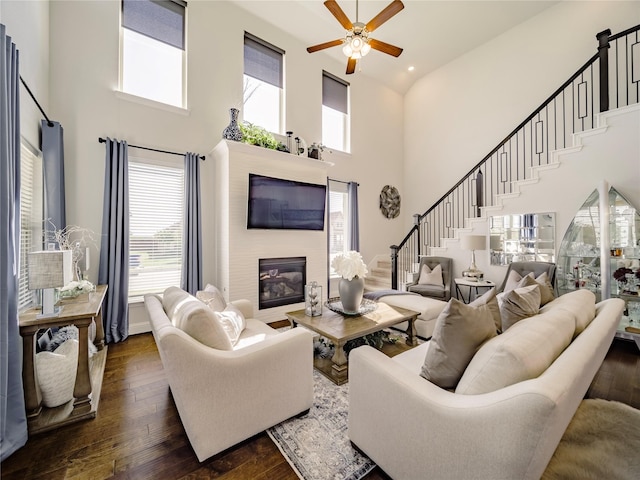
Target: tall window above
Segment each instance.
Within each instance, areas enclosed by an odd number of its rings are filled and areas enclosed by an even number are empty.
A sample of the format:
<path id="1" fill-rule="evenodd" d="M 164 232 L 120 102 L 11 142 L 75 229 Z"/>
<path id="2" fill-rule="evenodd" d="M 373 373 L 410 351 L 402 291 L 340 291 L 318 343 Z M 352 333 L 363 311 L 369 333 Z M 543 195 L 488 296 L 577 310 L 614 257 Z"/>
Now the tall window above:
<path id="1" fill-rule="evenodd" d="M 350 152 L 349 89 L 349 84 L 342 80 L 326 72 L 323 72 L 322 91 L 322 142 L 325 146 L 346 152 Z"/>
<path id="2" fill-rule="evenodd" d="M 179 0 L 122 0 L 121 87 L 123 92 L 179 107 L 185 107 L 185 26 L 186 2 Z"/>
<path id="3" fill-rule="evenodd" d="M 183 241 L 184 171 L 182 163 L 178 165 L 129 157 L 130 226 L 129 251 L 129 299 L 138 298 L 147 293 L 161 293 L 170 285 L 180 285 L 181 276 Z"/>
<path id="4" fill-rule="evenodd" d="M 274 46 L 250 34 L 245 32 L 244 43 L 244 72 L 243 99 L 244 105 L 243 120 L 262 127 L 271 132 L 281 134 L 283 133 L 284 117 L 284 83 L 283 72 L 284 50 Z"/>
<path id="5" fill-rule="evenodd" d="M 32 293 L 28 288 L 28 281 L 29 275 L 27 257 L 30 252 L 41 250 L 43 246 L 43 182 L 42 159 L 40 155 L 23 141 L 21 148 L 21 155 L 20 166 L 21 170 L 20 189 L 20 262 L 18 293 L 18 309 L 22 310 L 32 305 Z"/>

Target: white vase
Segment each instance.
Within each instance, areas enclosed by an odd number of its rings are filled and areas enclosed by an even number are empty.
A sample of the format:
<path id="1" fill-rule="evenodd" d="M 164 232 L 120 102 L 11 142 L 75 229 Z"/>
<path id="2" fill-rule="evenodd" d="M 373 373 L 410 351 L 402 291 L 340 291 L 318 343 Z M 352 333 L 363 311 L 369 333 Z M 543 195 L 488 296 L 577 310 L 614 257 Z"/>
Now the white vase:
<path id="1" fill-rule="evenodd" d="M 351 280 L 341 278 L 339 284 L 339 293 L 341 302 L 345 313 L 358 313 L 363 298 L 364 288 L 364 279 L 356 277 Z"/>

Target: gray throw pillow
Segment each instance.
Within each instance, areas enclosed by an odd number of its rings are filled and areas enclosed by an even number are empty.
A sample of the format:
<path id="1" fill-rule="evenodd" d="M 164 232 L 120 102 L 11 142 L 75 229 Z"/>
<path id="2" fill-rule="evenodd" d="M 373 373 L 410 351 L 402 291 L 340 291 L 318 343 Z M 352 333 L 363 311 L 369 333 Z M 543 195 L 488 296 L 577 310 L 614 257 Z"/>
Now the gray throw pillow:
<path id="1" fill-rule="evenodd" d="M 500 305 L 500 313 L 502 324 L 502 332 L 506 331 L 509 327 L 521 320 L 530 317 L 539 313 L 540 301 L 540 286 L 534 281 L 534 285 L 514 289 L 505 293 L 502 298 Z"/>
<path id="2" fill-rule="evenodd" d="M 495 323 L 490 308 L 486 304 L 477 306 L 467 305 L 455 299 L 451 299 L 436 321 L 434 330 L 421 372 L 421 376 L 442 388 L 455 388 L 470 361 L 483 343 L 496 335 Z"/>
<path id="3" fill-rule="evenodd" d="M 468 305 L 476 307 L 474 306 L 486 305 L 489 309 L 493 318 L 496 328 L 497 333 L 502 331 L 502 325 L 499 305 L 496 294 L 495 286 Z"/>

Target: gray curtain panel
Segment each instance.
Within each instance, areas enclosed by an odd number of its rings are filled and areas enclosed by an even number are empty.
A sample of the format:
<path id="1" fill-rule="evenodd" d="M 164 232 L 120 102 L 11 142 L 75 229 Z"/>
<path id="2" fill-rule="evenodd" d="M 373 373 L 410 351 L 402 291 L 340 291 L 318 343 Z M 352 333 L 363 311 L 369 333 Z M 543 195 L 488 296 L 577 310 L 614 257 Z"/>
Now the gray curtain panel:
<path id="1" fill-rule="evenodd" d="M 45 224 L 45 230 L 50 231 L 60 230 L 66 228 L 64 165 L 63 128 L 58 122 L 51 122 L 51 127 L 46 120 L 41 120 L 41 127 L 42 136 L 41 147 L 43 157 L 44 197 L 44 218 L 48 220 Z M 53 238 L 53 234 L 49 234 L 46 238 Z"/>
<path id="2" fill-rule="evenodd" d="M 106 138 L 104 201 L 98 283 L 108 285 L 107 294 L 103 304 L 103 319 L 106 343 L 116 343 L 125 340 L 128 336 L 128 299 L 129 233 L 128 151 L 127 142 L 120 142 Z"/>
<path id="3" fill-rule="evenodd" d="M 358 199 L 358 182 L 349 182 L 347 189 L 350 212 L 349 225 L 349 235 L 350 241 L 349 248 L 350 250 L 359 251 L 359 222 Z"/>
<path id="4" fill-rule="evenodd" d="M 3 461 L 26 443 L 28 437 L 22 378 L 22 353 L 18 319 L 18 283 L 20 250 L 20 126 L 19 103 L 19 56 L 16 46 L 6 34 L 4 25 L 0 24 L 0 173 L 0 228 L 2 232 L 0 243 L 0 461 Z"/>
<path id="5" fill-rule="evenodd" d="M 202 243 L 200 179 L 200 160 L 197 154 L 187 152 L 185 156 L 184 167 L 185 202 L 184 211 L 183 246 L 181 285 L 182 289 L 194 295 L 197 291 L 202 289 Z"/>

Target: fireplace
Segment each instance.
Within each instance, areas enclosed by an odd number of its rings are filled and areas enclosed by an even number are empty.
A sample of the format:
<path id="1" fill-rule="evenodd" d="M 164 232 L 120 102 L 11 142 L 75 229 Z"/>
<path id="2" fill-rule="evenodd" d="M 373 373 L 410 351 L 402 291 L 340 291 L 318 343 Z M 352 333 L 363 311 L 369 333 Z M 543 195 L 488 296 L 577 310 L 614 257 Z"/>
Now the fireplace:
<path id="1" fill-rule="evenodd" d="M 259 300 L 258 304 L 260 310 L 296 303 L 304 302 L 304 287 L 306 283 L 306 257 L 288 257 L 286 258 L 277 258 L 259 259 Z"/>

